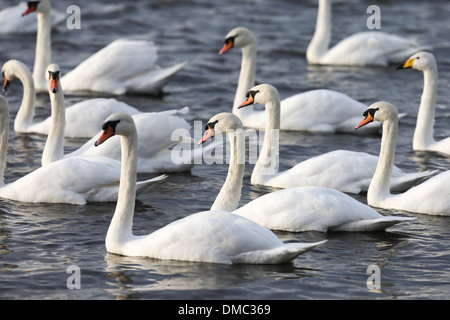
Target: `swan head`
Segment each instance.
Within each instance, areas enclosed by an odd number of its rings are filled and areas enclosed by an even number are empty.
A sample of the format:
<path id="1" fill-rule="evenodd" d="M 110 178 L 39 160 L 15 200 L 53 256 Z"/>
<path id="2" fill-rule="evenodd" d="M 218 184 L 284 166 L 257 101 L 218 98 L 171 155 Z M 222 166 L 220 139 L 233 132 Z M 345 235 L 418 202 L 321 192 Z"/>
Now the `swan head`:
<path id="1" fill-rule="evenodd" d="M 247 92 L 245 101 L 237 108 L 240 108 L 254 104 L 266 104 L 269 102 L 276 100 L 279 102 L 280 99 L 278 91 L 275 87 L 269 84 L 261 84 L 253 87 Z"/>
<path id="2" fill-rule="evenodd" d="M 376 121 L 383 122 L 389 120 L 393 120 L 398 121 L 398 111 L 396 107 L 390 103 L 385 101 L 379 101 L 369 106 L 367 110 L 363 113 L 364 119 L 354 128 L 357 129 L 371 122 Z"/>
<path id="3" fill-rule="evenodd" d="M 135 123 L 131 115 L 120 112 L 110 115 L 105 121 L 102 127 L 103 132 L 95 143 L 94 145 L 98 146 L 113 136 L 118 135 L 126 136 L 135 132 L 136 132 L 136 128 Z"/>
<path id="4" fill-rule="evenodd" d="M 32 79 L 32 75 L 30 71 L 27 66 L 18 60 L 12 59 L 4 63 L 2 67 L 2 74 L 4 81 L 3 88 L 5 92 L 7 91 L 10 85 L 11 81 L 12 81 L 21 75 L 25 75 L 30 79 Z"/>
<path id="5" fill-rule="evenodd" d="M 49 92 L 53 93 L 57 93 L 60 89 L 60 85 L 59 81 L 61 76 L 61 72 L 60 68 L 57 64 L 51 63 L 47 68 L 46 73 L 45 73 L 48 80 Z"/>
<path id="6" fill-rule="evenodd" d="M 233 29 L 226 35 L 223 46 L 219 53 L 221 55 L 225 53 L 234 47 L 244 47 L 250 44 L 256 44 L 256 39 L 253 33 L 248 29 L 244 27 L 238 27 Z"/>
<path id="7" fill-rule="evenodd" d="M 406 69 L 411 68 L 422 71 L 424 71 L 431 68 L 436 68 L 436 61 L 434 56 L 432 53 L 424 51 L 420 51 L 412 55 L 401 65 L 396 68 L 398 70 Z"/>
<path id="8" fill-rule="evenodd" d="M 22 14 L 22 16 L 24 16 L 30 13 L 34 12 L 43 13 L 50 12 L 51 8 L 51 5 L 49 0 L 41 0 L 39 1 L 28 1 L 27 6 L 28 6 L 26 10 Z"/>
<path id="9" fill-rule="evenodd" d="M 223 112 L 216 115 L 211 118 L 205 126 L 205 133 L 198 143 L 200 145 L 205 142 L 216 134 L 225 134 L 229 130 L 236 130 L 240 129 L 243 130 L 243 125 L 240 119 L 236 115 L 227 112 Z"/>

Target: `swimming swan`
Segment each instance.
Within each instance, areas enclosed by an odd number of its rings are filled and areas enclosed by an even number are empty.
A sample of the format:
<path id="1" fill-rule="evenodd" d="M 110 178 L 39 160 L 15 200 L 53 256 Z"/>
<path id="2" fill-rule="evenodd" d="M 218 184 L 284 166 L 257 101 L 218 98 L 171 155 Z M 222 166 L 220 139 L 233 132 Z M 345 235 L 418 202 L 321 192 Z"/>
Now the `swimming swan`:
<path id="1" fill-rule="evenodd" d="M 403 210 L 416 213 L 420 213 L 434 215 L 450 215 L 450 171 L 445 171 L 418 185 L 411 188 L 404 193 L 396 194 L 390 194 L 389 187 L 390 173 L 392 169 L 394 160 L 398 127 L 398 110 L 391 104 L 384 101 L 380 101 L 371 105 L 364 114 L 364 119 L 355 127 L 358 128 L 374 120 L 382 122 L 383 128 L 379 160 L 377 167 L 367 193 L 367 200 L 369 205 L 381 208 Z"/>
<path id="2" fill-rule="evenodd" d="M 285 171 L 278 172 L 278 149 L 279 141 L 277 133 L 280 121 L 280 105 L 278 91 L 272 86 L 268 84 L 262 84 L 252 88 L 247 95 L 247 99 L 241 104 L 241 108 L 256 103 L 264 104 L 267 120 L 263 144 L 260 154 L 252 172 L 251 179 L 251 184 L 283 188 L 298 186 L 319 186 L 333 188 L 348 193 L 359 193 L 367 190 L 376 167 L 378 161 L 378 157 L 367 153 L 343 150 L 335 150 L 306 160 Z M 396 167 L 392 172 L 391 183 L 391 190 L 398 191 L 403 191 L 411 187 L 418 180 L 433 174 L 437 171 L 429 171 L 414 173 L 406 173 Z"/>
<path id="3" fill-rule="evenodd" d="M 378 31 L 374 31 L 360 32 L 342 40 L 330 49 L 329 47 L 332 30 L 332 8 L 331 0 L 319 0 L 318 11 L 315 31 L 311 41 L 307 48 L 306 57 L 309 64 L 335 65 L 364 66 L 366 65 L 385 66 L 392 63 L 400 63 L 415 52 L 429 49 L 429 47 L 421 46 L 412 40 Z"/>
<path id="4" fill-rule="evenodd" d="M 221 113 L 212 117 L 205 126 L 206 132 L 199 143 L 203 143 L 214 135 L 226 133 L 230 141 L 230 159 L 227 177 L 210 210 L 223 210 L 232 212 L 251 220 L 269 229 L 293 232 L 312 231 L 379 231 L 401 222 L 415 219 L 413 218 L 391 216 L 386 218 L 370 207 L 335 189 L 312 186 L 297 187 L 280 190 L 266 194 L 238 208 L 240 199 L 245 166 L 245 150 L 244 141 L 245 137 L 242 123 L 237 116 L 231 113 Z"/>
<path id="5" fill-rule="evenodd" d="M 0 198 L 23 202 L 40 203 L 61 203 L 81 205 L 91 202 L 105 202 L 116 201 L 118 196 L 120 172 L 120 161 L 105 157 L 78 156 L 59 160 L 39 168 L 12 182 L 5 184 L 4 179 L 9 133 L 9 105 L 4 97 L 0 95 Z M 135 183 L 139 193 L 143 192 L 149 185 L 163 180 L 168 176 L 162 175 L 151 179 Z"/>
<path id="6" fill-rule="evenodd" d="M 438 79 L 438 73 L 436 61 L 432 53 L 426 52 L 418 52 L 410 57 L 408 60 L 396 69 L 406 69 L 411 68 L 422 71 L 424 76 L 424 87 L 418 112 L 416 125 L 413 138 L 413 150 L 420 151 L 428 151 L 437 152 L 450 157 L 450 136 L 440 141 L 435 141 L 434 136 L 434 129 L 435 113 Z"/>
<path id="7" fill-rule="evenodd" d="M 162 68 L 155 64 L 157 57 L 157 48 L 151 41 L 140 40 L 118 39 L 79 64 L 75 69 L 65 75 L 61 80 L 66 92 L 91 91 L 119 95 L 127 93 L 152 94 L 158 93 L 174 74 L 186 65 L 186 61 L 168 68 Z M 29 1 L 27 10 L 22 15 L 37 11 L 38 28 L 37 32 L 36 49 L 33 76 L 36 90 L 40 92 L 46 91 L 46 85 L 44 73 L 48 65 L 52 62 L 51 53 L 51 18 L 50 13 L 51 5 L 49 0 L 42 0 L 38 1 Z"/>
<path id="8" fill-rule="evenodd" d="M 318 89 L 297 94 L 281 100 L 281 109 L 280 130 L 319 132 L 327 132 L 331 133 L 338 132 L 355 133 L 354 124 L 368 106 L 339 92 L 325 89 Z M 232 111 L 240 118 L 246 128 L 263 129 L 266 124 L 266 117 L 263 110 L 255 110 L 252 106 L 239 110 L 239 106 L 245 97 L 246 93 L 255 85 L 255 79 L 257 44 L 255 36 L 248 28 L 238 27 L 233 29 L 227 34 L 222 48 L 218 54 L 224 54 L 234 47 L 242 48 L 242 60 L 240 73 Z M 379 132 L 381 126 L 377 124 L 367 128 L 363 133 Z"/>
<path id="9" fill-rule="evenodd" d="M 122 164 L 119 195 L 115 211 L 106 235 L 105 244 L 108 252 L 121 255 L 146 257 L 158 259 L 229 264 L 270 264 L 287 263 L 306 251 L 324 243 L 325 241 L 313 243 L 283 243 L 269 230 L 247 219 L 225 211 L 205 211 L 189 215 L 147 235 L 133 236 L 132 228 L 135 205 L 135 188 L 137 161 L 137 131 L 132 117 L 122 113 L 110 115 L 103 125 L 103 133 L 95 144 L 100 145 L 111 136 L 120 134 L 122 153 Z"/>

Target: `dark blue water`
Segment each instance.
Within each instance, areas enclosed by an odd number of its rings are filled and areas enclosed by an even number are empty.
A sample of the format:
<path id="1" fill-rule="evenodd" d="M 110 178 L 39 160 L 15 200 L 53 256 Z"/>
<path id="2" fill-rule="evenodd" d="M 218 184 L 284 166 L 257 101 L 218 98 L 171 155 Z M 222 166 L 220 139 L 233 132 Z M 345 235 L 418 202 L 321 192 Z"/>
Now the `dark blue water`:
<path id="1" fill-rule="evenodd" d="M 450 299 L 450 218 L 383 210 L 382 214 L 399 214 L 418 217 L 415 221 L 397 225 L 385 232 L 363 233 L 275 232 L 282 240 L 311 242 L 329 239 L 326 244 L 297 258 L 291 264 L 270 266 L 224 265 L 178 262 L 116 256 L 106 253 L 104 238 L 115 207 L 114 203 L 79 206 L 19 203 L 0 199 L 0 299 L 334 299 Z M 259 42 L 257 82 L 268 82 L 277 87 L 282 97 L 316 88 L 327 88 L 339 91 L 368 104 L 380 100 L 390 101 L 408 115 L 401 120 L 395 164 L 406 171 L 434 169 L 442 171 L 450 169 L 450 159 L 431 154 L 412 152 L 411 141 L 423 86 L 423 75 L 417 71 L 395 71 L 391 68 L 373 68 L 313 67 L 306 64 L 305 52 L 314 30 L 317 6 L 315 1 L 262 0 L 236 1 L 150 1 L 116 2 L 100 1 L 59 1 L 53 6 L 64 13 L 68 5 L 75 4 L 81 8 L 81 29 L 68 30 L 64 21 L 53 32 L 53 59 L 63 70 L 70 70 L 87 57 L 118 37 L 133 37 L 153 40 L 159 47 L 159 64 L 167 67 L 186 59 L 190 62 L 165 88 L 161 96 L 121 96 L 117 98 L 146 111 L 156 111 L 187 106 L 192 110 L 185 118 L 191 123 L 197 120 L 206 121 L 214 114 L 231 110 L 239 72 L 241 53 L 235 49 L 223 56 L 217 55 L 225 35 L 236 26 L 246 26 L 254 32 Z M 398 34 L 433 46 L 439 69 L 439 79 L 435 131 L 436 140 L 449 136 L 450 41 L 448 36 L 450 5 L 447 1 L 408 1 L 408 5 L 402 2 L 353 0 L 336 4 L 333 11 L 333 43 L 345 36 L 366 29 L 367 7 L 374 3 L 381 7 L 382 31 Z M 167 180 L 138 197 L 134 222 L 134 234 L 147 234 L 175 220 L 196 212 L 209 209 L 225 177 L 227 165 L 196 165 L 190 172 L 171 174 Z M 280 169 L 284 170 L 309 157 L 337 149 L 359 150 L 378 155 L 380 137 L 283 132 L 280 136 Z M 45 136 L 17 134 L 11 131 L 5 180 L 12 181 L 39 166 Z M 15 57 L 33 67 L 35 34 L 0 35 L 0 63 Z M 248 184 L 252 165 L 247 165 L 241 204 L 272 190 Z M 369 290 L 367 268 L 374 263 L 380 268 L 381 289 Z M 6 96 L 11 106 L 12 123 L 23 93 L 19 84 Z M 67 268 L 78 265 L 81 275 L 80 289 L 69 289 Z M 37 119 L 50 115 L 48 95 L 38 95 Z M 66 140 L 67 152 L 77 148 L 84 140 Z M 84 96 L 66 96 L 67 105 L 90 97 Z M 2 0 L 1 7 L 15 5 L 16 1 Z M 356 199 L 365 202 L 365 194 Z M 139 179 L 153 176 L 140 174 Z"/>

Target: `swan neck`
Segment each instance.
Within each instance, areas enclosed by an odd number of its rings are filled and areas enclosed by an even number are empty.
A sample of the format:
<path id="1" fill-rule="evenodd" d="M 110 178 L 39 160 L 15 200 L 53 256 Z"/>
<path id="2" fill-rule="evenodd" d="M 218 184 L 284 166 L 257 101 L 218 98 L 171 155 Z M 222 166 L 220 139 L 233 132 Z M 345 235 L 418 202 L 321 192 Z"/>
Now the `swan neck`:
<path id="1" fill-rule="evenodd" d="M 59 83 L 59 89 L 57 93 L 50 93 L 51 109 L 51 123 L 49 131 L 43 152 L 41 162 L 43 166 L 63 158 L 64 156 L 64 144 L 65 122 L 65 116 L 64 95 L 61 87 Z"/>
<path id="2" fill-rule="evenodd" d="M 253 107 L 249 106 L 244 108 L 238 109 L 239 105 L 244 101 L 247 93 L 255 84 L 256 61 L 257 53 L 257 48 L 256 44 L 249 44 L 243 47 L 242 48 L 242 56 L 240 73 L 236 92 L 233 105 L 233 113 L 239 117 L 246 114 L 251 114 L 253 111 Z"/>
<path id="3" fill-rule="evenodd" d="M 434 132 L 435 110 L 438 81 L 437 65 L 435 64 L 423 71 L 424 77 L 424 87 L 419 108 L 413 140 L 413 149 L 425 149 L 429 145 L 435 142 L 434 137 Z"/>
<path id="4" fill-rule="evenodd" d="M 135 210 L 137 162 L 137 134 L 136 130 L 132 134 L 125 136 L 121 136 L 121 150 L 122 154 L 120 183 L 118 197 L 115 211 L 108 230 L 106 238 L 106 247 L 120 245 L 133 236 L 132 231 L 134 211 Z"/>
<path id="5" fill-rule="evenodd" d="M 382 131 L 383 130 L 381 142 L 380 153 L 377 166 L 368 190 L 367 197 L 369 203 L 377 203 L 377 201 L 387 198 L 390 194 L 390 178 L 394 163 L 395 152 L 398 127 L 398 119 L 392 120 L 383 121 Z"/>
<path id="6" fill-rule="evenodd" d="M 253 170 L 251 179 L 253 184 L 258 184 L 262 181 L 278 172 L 279 162 L 279 140 L 280 118 L 280 103 L 279 98 L 277 98 L 265 104 L 266 116 L 266 125 L 264 139 L 257 162 Z"/>
<path id="7" fill-rule="evenodd" d="M 319 0 L 318 10 L 315 31 L 311 41 L 307 49 L 307 59 L 312 63 L 318 62 L 320 59 L 328 50 L 331 38 L 332 13 L 331 9 L 331 2 L 328 0 Z"/>
<path id="8" fill-rule="evenodd" d="M 230 162 L 226 179 L 222 187 L 211 208 L 211 210 L 222 210 L 230 212 L 236 210 L 238 207 L 241 196 L 241 192 L 245 166 L 245 137 L 243 129 L 239 129 L 234 131 L 230 130 L 227 134 L 230 141 Z"/>
<path id="9" fill-rule="evenodd" d="M 10 117 L 9 112 L 4 113 L 0 118 L 1 125 L 0 132 L 0 187 L 1 187 L 5 186 L 4 179 L 4 173 L 6 166 L 7 151 L 8 147 L 9 133 L 9 125 Z"/>
<path id="10" fill-rule="evenodd" d="M 46 89 L 45 73 L 46 69 L 51 62 L 51 16 L 50 11 L 46 12 L 38 12 L 37 17 L 37 37 L 36 44 L 35 59 L 33 73 L 33 79 L 37 90 L 41 91 L 45 91 Z"/>
<path id="11" fill-rule="evenodd" d="M 23 87 L 23 91 L 22 102 L 17 113 L 16 117 L 14 121 L 14 130 L 18 132 L 22 132 L 26 131 L 28 126 L 32 124 L 35 113 L 35 109 L 36 97 L 35 88 L 33 80 L 31 73 L 28 69 L 20 68 L 15 68 L 14 71 L 15 76 L 21 81 Z"/>

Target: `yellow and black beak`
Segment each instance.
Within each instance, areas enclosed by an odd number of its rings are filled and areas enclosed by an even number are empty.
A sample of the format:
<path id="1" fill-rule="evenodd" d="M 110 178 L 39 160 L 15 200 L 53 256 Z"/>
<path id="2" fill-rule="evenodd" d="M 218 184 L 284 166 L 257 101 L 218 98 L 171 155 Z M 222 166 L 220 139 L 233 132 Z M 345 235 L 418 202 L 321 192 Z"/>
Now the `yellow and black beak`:
<path id="1" fill-rule="evenodd" d="M 397 67 L 396 66 L 396 70 L 398 70 L 412 68 L 413 64 L 415 60 L 413 57 L 412 59 L 408 59 L 405 63 Z"/>
<path id="2" fill-rule="evenodd" d="M 378 108 L 376 109 L 369 109 L 364 112 L 363 115 L 365 118 L 354 128 L 357 129 L 365 125 L 366 125 L 371 122 L 374 121 L 374 115 Z"/>

